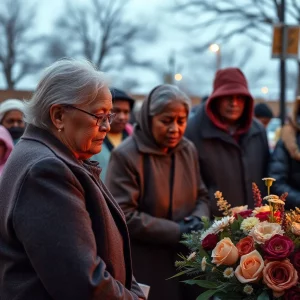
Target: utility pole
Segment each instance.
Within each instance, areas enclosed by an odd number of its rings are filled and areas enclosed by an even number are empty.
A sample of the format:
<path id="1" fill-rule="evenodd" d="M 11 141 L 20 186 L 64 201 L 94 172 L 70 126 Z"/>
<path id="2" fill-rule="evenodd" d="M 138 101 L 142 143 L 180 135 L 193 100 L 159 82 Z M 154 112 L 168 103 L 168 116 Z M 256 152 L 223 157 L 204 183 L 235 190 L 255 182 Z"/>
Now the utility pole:
<path id="1" fill-rule="evenodd" d="M 285 121 L 285 110 L 286 94 L 285 89 L 286 91 L 286 63 L 285 59 L 286 51 L 286 40 L 287 34 L 285 22 L 285 0 L 281 0 L 280 11 L 280 22 L 282 25 L 282 29 L 281 42 L 282 48 L 280 60 L 280 117 L 282 126 L 284 125 Z"/>

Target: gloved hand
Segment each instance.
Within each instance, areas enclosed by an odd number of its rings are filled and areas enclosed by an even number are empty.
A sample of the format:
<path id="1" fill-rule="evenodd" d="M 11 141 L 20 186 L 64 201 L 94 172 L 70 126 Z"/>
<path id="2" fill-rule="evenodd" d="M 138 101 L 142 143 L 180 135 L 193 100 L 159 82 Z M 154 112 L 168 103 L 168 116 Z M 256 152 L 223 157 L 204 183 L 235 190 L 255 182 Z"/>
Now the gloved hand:
<path id="1" fill-rule="evenodd" d="M 197 231 L 202 229 L 203 228 L 203 224 L 200 218 L 199 218 L 195 216 L 190 216 L 186 217 L 178 223 L 180 227 L 180 232 L 181 236 L 183 233 L 189 233 L 192 231 Z"/>

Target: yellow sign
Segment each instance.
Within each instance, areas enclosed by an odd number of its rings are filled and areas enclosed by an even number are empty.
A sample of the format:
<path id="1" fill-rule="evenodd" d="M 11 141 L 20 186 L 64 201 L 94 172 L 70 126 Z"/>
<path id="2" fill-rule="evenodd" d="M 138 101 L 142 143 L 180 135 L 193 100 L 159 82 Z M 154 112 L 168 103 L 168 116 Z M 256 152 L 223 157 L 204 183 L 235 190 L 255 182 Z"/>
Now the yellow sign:
<path id="1" fill-rule="evenodd" d="M 285 43 L 285 53 L 284 58 L 299 58 L 300 46 L 299 47 L 300 37 L 300 26 L 286 26 L 285 28 L 286 32 Z M 282 49 L 282 35 L 283 29 L 282 31 L 282 26 L 275 26 L 273 30 L 273 36 L 272 53 L 272 57 L 281 57 Z"/>

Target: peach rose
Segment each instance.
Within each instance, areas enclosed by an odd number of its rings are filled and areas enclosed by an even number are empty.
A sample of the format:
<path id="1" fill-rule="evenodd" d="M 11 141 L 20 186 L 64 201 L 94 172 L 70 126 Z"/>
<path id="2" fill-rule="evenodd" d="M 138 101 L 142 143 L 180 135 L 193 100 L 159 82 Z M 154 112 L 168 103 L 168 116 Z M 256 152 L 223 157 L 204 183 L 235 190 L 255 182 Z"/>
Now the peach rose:
<path id="1" fill-rule="evenodd" d="M 218 242 L 216 246 L 213 250 L 211 255 L 212 259 L 212 263 L 214 263 L 218 265 L 216 266 L 223 265 L 229 265 L 227 266 L 233 265 L 237 261 L 239 257 L 238 250 L 229 238 L 225 238 Z"/>
<path id="2" fill-rule="evenodd" d="M 245 283 L 257 281 L 262 277 L 262 273 L 264 266 L 264 262 L 262 257 L 258 251 L 256 250 L 255 250 L 243 256 L 242 255 L 239 266 L 235 269 L 235 274 L 237 278 L 241 283 Z"/>
<path id="3" fill-rule="evenodd" d="M 291 228 L 292 233 L 293 233 L 298 236 L 300 236 L 300 223 L 293 222 Z"/>
<path id="4" fill-rule="evenodd" d="M 269 288 L 273 290 L 274 297 L 279 297 L 283 295 L 286 290 L 296 285 L 298 281 L 298 277 L 297 272 L 293 266 L 288 259 L 281 261 L 272 261 L 270 262 L 266 261 L 265 267 L 263 271 L 263 279 L 265 283 Z"/>
<path id="5" fill-rule="evenodd" d="M 270 223 L 266 221 L 257 224 L 252 228 L 248 236 L 252 236 L 255 242 L 259 244 L 263 244 L 272 237 L 276 234 L 283 235 L 284 231 L 282 229 L 280 224 L 274 223 Z"/>

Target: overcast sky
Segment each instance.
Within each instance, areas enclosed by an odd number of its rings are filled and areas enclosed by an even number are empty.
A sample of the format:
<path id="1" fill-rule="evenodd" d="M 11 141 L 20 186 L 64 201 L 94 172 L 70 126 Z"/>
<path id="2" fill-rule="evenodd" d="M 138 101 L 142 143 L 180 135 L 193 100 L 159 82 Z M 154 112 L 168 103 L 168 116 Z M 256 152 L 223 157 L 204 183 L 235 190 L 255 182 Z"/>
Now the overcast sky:
<path id="1" fill-rule="evenodd" d="M 182 73 L 183 79 L 177 84 L 183 88 L 187 88 L 194 94 L 202 96 L 209 94 L 212 88 L 212 83 L 216 69 L 216 55 L 207 49 L 198 55 L 189 55 L 189 47 L 198 43 L 196 39 L 209 38 L 211 33 L 207 31 L 196 32 L 184 32 L 177 27 L 178 19 L 174 14 L 168 12 L 167 7 L 175 1 L 171 0 L 132 0 L 132 2 L 130 10 L 134 18 L 148 19 L 152 22 L 155 22 L 158 27 L 158 37 L 157 42 L 148 46 L 147 49 L 141 49 L 141 53 L 147 57 L 151 57 L 156 63 L 167 69 L 169 56 L 174 51 L 178 72 Z M 249 83 L 252 93 L 257 97 L 269 97 L 275 99 L 279 96 L 278 71 L 279 61 L 275 59 L 271 59 L 271 48 L 252 43 L 249 39 L 241 38 L 236 38 L 234 41 L 221 45 L 222 67 L 228 67 L 226 60 L 232 61 L 229 66 L 240 63 L 240 57 L 245 52 L 247 47 L 253 47 L 254 56 L 249 58 L 249 62 L 245 63 L 243 70 L 247 77 L 252 78 Z M 27 3 L 37 3 L 37 22 L 36 31 L 43 33 L 47 33 L 51 31 L 53 21 L 63 7 L 64 0 L 23 0 Z M 147 93 L 156 85 L 161 83 L 161 79 L 154 73 L 150 71 L 138 71 L 137 74 L 140 80 L 140 87 L 133 92 L 142 93 Z M 34 89 L 39 78 L 31 76 L 18 85 L 18 89 Z M 263 68 L 267 69 L 269 75 L 259 80 L 254 80 L 253 75 L 257 70 Z M 269 92 L 267 96 L 261 93 L 261 88 L 265 86 L 269 87 Z M 296 65 L 294 61 L 288 61 L 288 69 L 295 69 Z M 294 95 L 294 91 L 290 90 L 287 94 L 289 99 L 293 99 Z M 87 0 L 77 0 L 75 1 L 84 3 Z M 231 54 L 236 56 L 232 59 L 229 58 Z M 4 85 L 0 81 L 0 88 Z"/>

